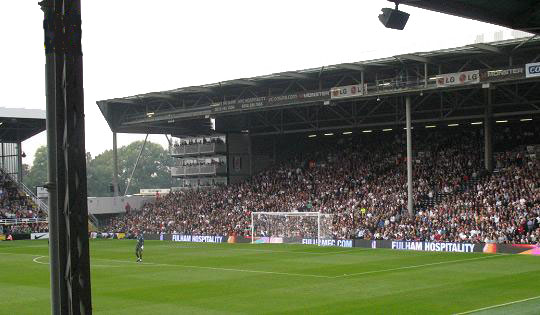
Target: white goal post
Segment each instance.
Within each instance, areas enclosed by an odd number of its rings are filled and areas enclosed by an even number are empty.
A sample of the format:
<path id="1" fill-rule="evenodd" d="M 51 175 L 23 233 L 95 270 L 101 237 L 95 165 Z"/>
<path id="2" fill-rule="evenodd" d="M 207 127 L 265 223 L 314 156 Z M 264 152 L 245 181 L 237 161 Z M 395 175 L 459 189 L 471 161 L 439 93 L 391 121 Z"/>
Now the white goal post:
<path id="1" fill-rule="evenodd" d="M 292 243 L 314 244 L 322 245 L 319 240 L 332 239 L 332 215 L 318 212 L 252 212 L 251 217 L 251 243 Z"/>

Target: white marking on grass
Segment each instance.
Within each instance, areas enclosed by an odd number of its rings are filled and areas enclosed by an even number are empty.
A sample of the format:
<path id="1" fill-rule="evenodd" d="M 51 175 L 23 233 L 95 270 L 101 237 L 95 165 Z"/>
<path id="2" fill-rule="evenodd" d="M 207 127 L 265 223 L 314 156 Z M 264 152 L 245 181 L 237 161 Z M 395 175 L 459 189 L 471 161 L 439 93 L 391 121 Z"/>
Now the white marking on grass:
<path id="1" fill-rule="evenodd" d="M 540 299 L 540 296 L 535 296 L 537 297 L 533 297 L 525 299 L 509 302 L 501 304 L 494 305 L 486 307 L 468 311 L 459 313 L 454 314 L 456 315 L 461 315 L 474 313 L 486 310 L 488 310 L 501 307 L 504 306 L 521 303 L 524 302 L 537 299 Z"/>
<path id="2" fill-rule="evenodd" d="M 109 265 L 95 264 L 91 264 L 91 267 L 105 267 L 110 268 L 121 267 L 125 267 L 122 265 Z M 47 257 L 49 256 L 37 256 L 39 257 L 35 257 L 32 261 L 38 264 L 49 265 L 49 262 L 44 262 L 38 261 L 43 258 Z"/>
<path id="3" fill-rule="evenodd" d="M 33 262 L 40 264 L 49 265 L 48 261 L 47 263 L 46 263 L 38 261 L 40 259 L 45 257 L 49 257 L 47 256 L 37 256 L 39 257 L 35 257 L 33 260 Z"/>
<path id="4" fill-rule="evenodd" d="M 349 277 L 352 276 L 365 275 L 385 272 L 402 270 L 418 268 L 446 264 L 451 263 L 468 261 L 498 257 L 498 255 L 491 254 L 493 255 L 465 259 L 446 261 L 416 265 L 400 267 L 386 269 L 369 271 L 356 273 L 351 273 L 351 274 L 335 276 L 335 278 Z"/>
<path id="5" fill-rule="evenodd" d="M 343 250 L 324 252 L 318 252 L 296 251 L 275 250 L 265 249 L 258 249 L 236 248 L 212 248 L 212 251 L 219 250 L 224 250 L 247 251 L 259 252 L 278 253 L 302 254 L 304 254 L 327 255 L 341 253 L 357 252 L 371 250 L 366 248 L 362 249 L 356 248 L 355 249 Z M 172 248 L 199 249 L 208 249 L 208 247 L 190 246 L 174 246 L 173 244 Z"/>
<path id="6" fill-rule="evenodd" d="M 118 260 L 108 259 L 97 259 L 100 260 L 119 262 L 136 264 L 144 266 L 165 266 L 186 268 L 199 269 L 213 270 L 226 271 L 238 272 L 249 273 L 272 274 L 277 275 L 296 276 L 301 277 L 308 277 L 323 278 L 332 279 L 336 276 L 330 276 L 309 274 L 289 273 L 283 272 L 265 271 L 257 270 L 237 269 L 233 268 L 211 267 L 206 266 L 186 265 L 176 264 L 154 263 L 140 263 L 129 261 Z"/>
<path id="7" fill-rule="evenodd" d="M 327 255 L 340 253 L 357 252 L 362 251 L 368 249 L 354 250 L 344 250 L 325 252 L 315 252 L 295 251 L 281 251 L 277 250 L 255 249 L 232 249 L 230 250 L 245 251 L 263 252 L 276 253 L 281 253 L 302 254 L 308 254 Z"/>

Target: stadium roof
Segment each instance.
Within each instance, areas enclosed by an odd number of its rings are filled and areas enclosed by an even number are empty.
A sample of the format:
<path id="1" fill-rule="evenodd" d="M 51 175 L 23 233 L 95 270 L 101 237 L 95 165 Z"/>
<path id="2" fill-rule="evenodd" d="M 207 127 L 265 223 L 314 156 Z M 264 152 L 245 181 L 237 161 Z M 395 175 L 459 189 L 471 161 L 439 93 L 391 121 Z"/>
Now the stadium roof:
<path id="1" fill-rule="evenodd" d="M 530 37 L 470 45 L 427 52 L 419 52 L 357 62 L 331 65 L 295 71 L 290 71 L 247 78 L 243 78 L 197 86 L 184 87 L 166 91 L 155 92 L 120 98 L 98 101 L 97 103 L 112 131 L 127 133 L 182 133 L 186 134 L 209 131 L 207 117 L 211 115 L 221 115 L 229 113 L 216 113 L 211 103 L 243 97 L 256 97 L 272 90 L 274 95 L 299 88 L 305 90 L 319 89 L 320 81 L 329 86 L 355 84 L 348 79 L 353 76 L 365 73 L 366 82 L 380 80 L 383 73 L 391 74 L 402 69 L 404 65 L 411 68 L 428 66 L 430 75 L 438 74 L 442 66 L 448 73 L 458 69 L 491 68 L 479 59 L 488 58 L 487 62 L 495 66 L 508 65 L 509 57 L 515 64 L 531 62 L 531 55 L 539 54 L 540 38 L 531 35 Z"/>
<path id="2" fill-rule="evenodd" d="M 462 17 L 481 21 L 531 33 L 540 34 L 540 1 L 536 0 L 387 0 L 390 1 L 439 12 Z"/>
<path id="3" fill-rule="evenodd" d="M 335 71 L 346 70 L 353 70 L 358 71 L 370 68 L 387 67 L 399 65 L 404 61 L 414 61 L 422 63 L 437 64 L 443 62 L 443 59 L 455 57 L 463 57 L 467 55 L 477 55 L 489 52 L 495 52 L 501 54 L 508 54 L 513 50 L 524 45 L 528 45 L 540 43 L 540 38 L 532 37 L 522 38 L 499 41 L 489 43 L 473 44 L 460 47 L 443 49 L 427 52 L 419 52 L 363 61 L 330 65 L 294 71 L 289 71 L 247 78 L 236 79 L 197 86 L 184 87 L 166 91 L 154 92 L 132 96 L 101 101 L 97 102 L 103 113 L 103 106 L 113 103 L 139 103 L 145 99 L 160 98 L 174 98 L 175 95 L 182 94 L 214 94 L 219 90 L 229 87 L 235 87 L 256 86 L 260 83 L 270 82 L 278 80 L 313 79 L 318 79 L 322 74 Z"/>
<path id="4" fill-rule="evenodd" d="M 46 115 L 44 110 L 35 109 L 11 108 L 0 107 L 0 142 L 21 142 L 45 130 L 46 130 Z"/>

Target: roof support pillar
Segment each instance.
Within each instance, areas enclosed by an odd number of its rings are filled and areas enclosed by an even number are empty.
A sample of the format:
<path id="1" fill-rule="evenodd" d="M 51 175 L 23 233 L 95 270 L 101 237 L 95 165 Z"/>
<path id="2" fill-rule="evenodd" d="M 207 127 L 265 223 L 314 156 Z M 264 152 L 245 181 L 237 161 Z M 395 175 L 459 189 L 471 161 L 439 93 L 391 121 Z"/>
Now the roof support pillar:
<path id="1" fill-rule="evenodd" d="M 492 100 L 492 93 L 491 88 L 485 89 L 486 98 L 486 102 L 484 116 L 484 155 L 485 167 L 486 171 L 491 172 L 493 171 L 493 123 Z"/>
<path id="2" fill-rule="evenodd" d="M 429 81 L 428 74 L 428 64 L 426 63 L 424 63 L 424 87 L 427 88 L 428 86 L 428 79 Z"/>
<path id="3" fill-rule="evenodd" d="M 118 166 L 117 145 L 117 133 L 113 131 L 113 180 L 112 178 L 113 186 L 113 193 L 114 198 L 119 196 L 118 177 Z"/>
<path id="4" fill-rule="evenodd" d="M 21 141 L 17 142 L 17 170 L 18 182 L 21 183 L 23 182 L 23 171 L 22 156 L 22 152 Z"/>
<path id="5" fill-rule="evenodd" d="M 411 112 L 411 99 L 410 95 L 406 95 L 406 127 L 407 149 L 407 190 L 408 188 L 407 197 L 408 195 L 407 202 L 407 208 L 409 216 L 413 217 L 414 213 L 413 188 L 413 165 L 412 163 L 413 159 L 412 152 L 412 145 Z"/>

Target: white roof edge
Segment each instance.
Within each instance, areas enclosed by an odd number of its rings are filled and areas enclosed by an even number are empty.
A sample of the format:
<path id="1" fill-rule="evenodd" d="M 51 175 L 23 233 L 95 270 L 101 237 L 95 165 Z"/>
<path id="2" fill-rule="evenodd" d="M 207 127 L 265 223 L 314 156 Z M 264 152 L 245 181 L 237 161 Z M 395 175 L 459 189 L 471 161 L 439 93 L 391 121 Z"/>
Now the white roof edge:
<path id="1" fill-rule="evenodd" d="M 12 108 L 0 107 L 0 117 L 5 118 L 10 118 L 33 119 L 46 119 L 46 110 L 36 109 L 16 108 Z"/>

